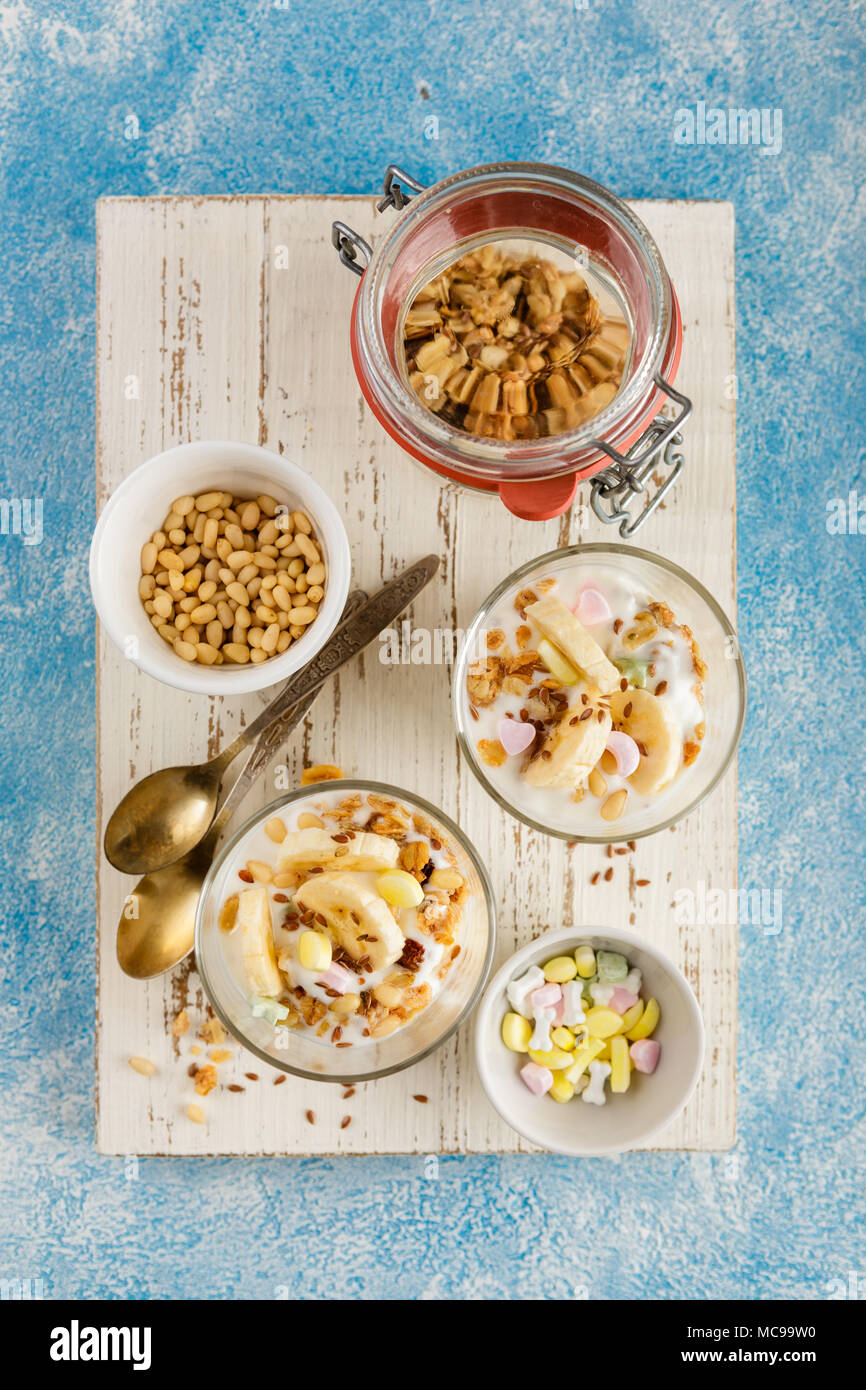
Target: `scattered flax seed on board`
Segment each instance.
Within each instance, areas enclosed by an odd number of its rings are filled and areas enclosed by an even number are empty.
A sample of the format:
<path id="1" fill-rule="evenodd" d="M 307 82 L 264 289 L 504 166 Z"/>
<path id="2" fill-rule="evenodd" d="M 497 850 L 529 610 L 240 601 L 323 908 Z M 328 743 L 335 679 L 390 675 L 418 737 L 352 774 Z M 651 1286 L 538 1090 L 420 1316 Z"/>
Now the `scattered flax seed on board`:
<path id="1" fill-rule="evenodd" d="M 644 878 L 636 880 L 636 885 L 641 887 L 645 886 L 649 886 L 651 880 Z"/>
<path id="2" fill-rule="evenodd" d="M 413 1094 L 413 1099 L 420 1104 L 424 1104 L 428 1103 L 428 1097 L 423 1094 Z"/>
<path id="3" fill-rule="evenodd" d="M 596 871 L 591 877 L 590 882 L 591 885 L 596 885 L 600 878 L 600 871 Z"/>
<path id="4" fill-rule="evenodd" d="M 278 1075 L 274 1080 L 273 1085 L 276 1086 L 284 1083 L 286 1079 L 285 1075 Z"/>
<path id="5" fill-rule="evenodd" d="M 636 851 L 637 846 L 635 840 L 629 840 L 627 843 L 628 849 L 632 851 L 632 852 Z"/>
<path id="6" fill-rule="evenodd" d="M 228 1085 L 227 1089 L 229 1092 L 240 1093 L 245 1091 L 244 1087 L 236 1083 L 233 1083 Z"/>
<path id="7" fill-rule="evenodd" d="M 347 1115 L 342 1118 L 340 1126 L 341 1130 L 347 1128 L 351 1123 L 352 1116 Z"/>
<path id="8" fill-rule="evenodd" d="M 350 1086 L 345 1089 L 343 1095 L 343 1099 L 346 1100 L 352 1097 L 356 1093 L 356 1089 L 354 1086 Z"/>
<path id="9" fill-rule="evenodd" d="M 315 1123 L 315 1114 L 313 1110 L 309 1109 L 305 1112 L 306 1118 L 309 1124 L 314 1125 Z"/>
<path id="10" fill-rule="evenodd" d="M 607 858 L 613 858 L 613 846 L 610 844 L 608 844 L 605 851 Z"/>
<path id="11" fill-rule="evenodd" d="M 609 867 L 604 874 L 604 878 L 606 882 L 612 881 L 613 873 L 613 868 Z"/>
<path id="12" fill-rule="evenodd" d="M 258 1074 L 250 1072 L 243 1073 L 246 1078 L 252 1081 L 256 1081 L 259 1079 Z"/>

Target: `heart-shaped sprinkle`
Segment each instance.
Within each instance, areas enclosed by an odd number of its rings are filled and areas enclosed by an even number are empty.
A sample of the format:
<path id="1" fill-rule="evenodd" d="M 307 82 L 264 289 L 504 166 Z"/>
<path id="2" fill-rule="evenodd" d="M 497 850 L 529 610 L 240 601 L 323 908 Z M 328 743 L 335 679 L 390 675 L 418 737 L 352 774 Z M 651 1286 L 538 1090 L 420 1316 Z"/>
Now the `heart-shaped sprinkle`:
<path id="1" fill-rule="evenodd" d="M 501 744 L 509 756 L 515 756 L 525 751 L 533 743 L 536 733 L 534 725 L 529 722 L 518 721 L 504 716 L 500 721 L 498 727 L 498 733 Z"/>
<path id="2" fill-rule="evenodd" d="M 587 586 L 580 591 L 577 603 L 573 611 L 579 622 L 585 625 L 592 626 L 610 619 L 612 615 L 609 605 L 603 594 L 593 587 Z"/>
<path id="3" fill-rule="evenodd" d="M 613 731 L 609 734 L 606 744 L 606 751 L 610 752 L 615 759 L 617 772 L 620 776 L 628 777 L 637 769 L 640 761 L 640 752 L 637 744 L 633 738 L 621 731 Z"/>

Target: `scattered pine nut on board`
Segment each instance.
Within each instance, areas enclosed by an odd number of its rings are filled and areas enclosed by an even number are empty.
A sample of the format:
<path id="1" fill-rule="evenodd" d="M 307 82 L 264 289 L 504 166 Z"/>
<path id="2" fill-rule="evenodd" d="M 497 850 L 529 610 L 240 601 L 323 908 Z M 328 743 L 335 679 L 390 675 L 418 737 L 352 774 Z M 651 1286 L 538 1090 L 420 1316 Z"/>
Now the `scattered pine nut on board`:
<path id="1" fill-rule="evenodd" d="M 443 569 L 410 613 L 415 627 L 464 628 L 495 582 L 536 554 L 581 540 L 616 541 L 619 535 L 582 508 L 549 523 L 519 522 L 495 500 L 439 483 L 388 439 L 360 399 L 349 355 L 349 317 L 357 280 L 340 266 L 330 240 L 331 221 L 339 218 L 373 242 L 392 215 L 376 215 L 372 197 L 104 199 L 98 208 L 97 508 L 126 475 L 150 456 L 187 439 L 233 439 L 263 444 L 313 473 L 345 517 L 352 548 L 354 582 L 370 590 L 427 551 L 442 555 Z M 737 887 L 735 768 L 689 820 L 608 858 L 602 846 L 570 846 L 532 832 L 500 812 L 459 757 L 451 719 L 448 667 L 381 664 L 372 649 L 328 684 L 304 723 L 244 803 L 242 819 L 300 779 L 305 764 L 334 763 L 348 774 L 395 783 L 432 801 L 466 828 L 490 873 L 497 899 L 499 942 L 496 964 L 547 926 L 617 924 L 643 932 L 681 967 L 699 998 L 707 1030 L 706 1068 L 693 1101 L 653 1147 L 720 1151 L 735 1141 L 736 924 L 678 924 L 673 904 L 677 891 Z M 474 1073 L 468 1025 L 423 1063 L 384 1081 L 359 1085 L 347 1099 L 342 1087 L 285 1079 L 206 1027 L 201 985 L 189 965 L 145 985 L 124 977 L 115 960 L 115 929 L 132 881 L 111 870 L 100 851 L 98 873 L 97 1144 L 112 1154 L 487 1153 L 531 1150 L 490 1108 Z M 728 203 L 645 202 L 633 205 L 658 241 L 682 304 L 685 343 L 677 385 L 695 401 L 684 435 L 685 471 L 634 543 L 680 563 L 704 583 L 735 622 L 734 293 L 734 212 Z M 155 768 L 210 757 L 265 703 L 266 694 L 220 700 L 188 696 L 139 674 L 98 631 L 99 716 L 98 841 L 111 810 L 133 782 Z M 204 1096 L 196 1091 L 194 1073 L 215 1065 L 219 1082 Z M 191 1026 L 173 1036 L 172 1023 L 184 1008 Z M 130 1066 L 130 1056 L 152 1061 L 152 1075 Z M 216 1047 L 233 1055 L 215 1063 L 207 1057 Z"/>

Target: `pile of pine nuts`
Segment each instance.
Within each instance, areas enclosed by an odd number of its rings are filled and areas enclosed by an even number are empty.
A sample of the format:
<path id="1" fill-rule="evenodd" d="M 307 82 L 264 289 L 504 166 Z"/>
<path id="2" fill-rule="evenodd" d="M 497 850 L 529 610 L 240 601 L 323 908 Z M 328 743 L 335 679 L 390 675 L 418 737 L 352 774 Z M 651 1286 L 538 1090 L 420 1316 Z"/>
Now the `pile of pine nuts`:
<path id="1" fill-rule="evenodd" d="M 151 624 L 182 660 L 210 665 L 260 663 L 282 652 L 310 629 L 324 595 L 326 570 L 310 519 L 302 511 L 292 511 L 268 495 L 241 499 L 218 488 L 198 495 L 182 495 L 173 502 L 161 528 L 142 546 L 139 595 Z"/>

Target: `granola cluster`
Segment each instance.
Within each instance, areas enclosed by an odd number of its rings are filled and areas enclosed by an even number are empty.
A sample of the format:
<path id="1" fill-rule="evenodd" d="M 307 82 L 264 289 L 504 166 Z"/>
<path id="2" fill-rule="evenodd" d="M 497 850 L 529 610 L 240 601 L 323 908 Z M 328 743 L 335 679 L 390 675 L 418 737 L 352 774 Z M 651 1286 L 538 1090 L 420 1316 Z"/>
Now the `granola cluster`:
<path id="1" fill-rule="evenodd" d="M 410 383 L 423 403 L 448 423 L 471 434 L 508 441 L 531 440 L 578 428 L 612 402 L 622 381 L 629 341 L 628 327 L 622 319 L 605 316 L 579 271 L 564 272 L 547 260 L 506 254 L 496 243 L 464 255 L 418 293 L 405 317 L 404 346 Z"/>

